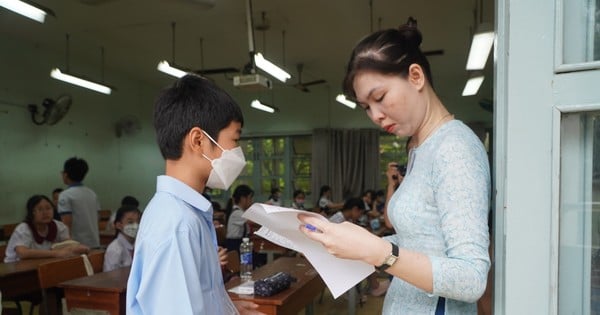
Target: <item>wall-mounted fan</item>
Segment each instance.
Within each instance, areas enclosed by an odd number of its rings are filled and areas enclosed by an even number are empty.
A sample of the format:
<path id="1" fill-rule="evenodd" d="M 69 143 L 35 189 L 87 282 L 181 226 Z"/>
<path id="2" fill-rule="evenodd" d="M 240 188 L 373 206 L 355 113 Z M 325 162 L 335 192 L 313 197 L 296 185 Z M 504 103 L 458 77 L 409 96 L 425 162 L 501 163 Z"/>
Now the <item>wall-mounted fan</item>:
<path id="1" fill-rule="evenodd" d="M 125 135 L 132 135 L 138 132 L 141 128 L 141 124 L 139 120 L 136 116 L 131 115 L 120 118 L 114 125 L 115 131 L 115 135 L 119 138 Z"/>
<path id="2" fill-rule="evenodd" d="M 40 115 L 38 111 L 37 105 L 33 104 L 28 105 L 28 109 L 31 115 L 32 122 L 37 125 L 47 124 L 49 125 L 53 125 L 59 122 L 67 113 L 72 103 L 72 98 L 68 95 L 61 95 L 55 100 L 48 98 L 44 99 L 41 106 L 45 109 L 43 111 Z"/>
<path id="3" fill-rule="evenodd" d="M 308 86 L 316 85 L 326 83 L 326 80 L 322 79 L 307 82 L 303 82 L 302 80 L 302 76 L 303 68 L 304 67 L 303 63 L 298 63 L 297 65 L 298 77 L 298 82 L 292 86 L 304 92 L 311 92 L 308 88 Z"/>

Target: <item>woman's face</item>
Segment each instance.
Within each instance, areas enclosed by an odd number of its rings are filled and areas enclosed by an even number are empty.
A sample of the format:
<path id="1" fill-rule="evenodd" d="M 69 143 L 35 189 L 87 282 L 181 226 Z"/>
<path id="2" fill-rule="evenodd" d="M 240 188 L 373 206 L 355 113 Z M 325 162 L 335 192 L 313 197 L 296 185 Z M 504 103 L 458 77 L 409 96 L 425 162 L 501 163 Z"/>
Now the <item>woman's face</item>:
<path id="1" fill-rule="evenodd" d="M 424 78 L 421 68 L 417 65 L 412 65 L 410 69 L 408 78 L 403 78 L 398 75 L 386 75 L 371 71 L 363 71 L 358 73 L 354 78 L 353 85 L 359 105 L 364 109 L 371 120 L 387 132 L 399 136 L 408 136 L 413 135 L 420 126 L 424 119 L 427 108 L 425 99 L 421 92 L 423 87 L 422 79 Z M 414 66 L 419 69 L 415 73 L 413 67 Z M 420 71 L 421 80 L 417 79 Z"/>
<path id="2" fill-rule="evenodd" d="M 47 224 L 51 222 L 53 218 L 53 208 L 50 202 L 45 199 L 43 199 L 34 206 L 33 213 L 33 224 Z"/>
<path id="3" fill-rule="evenodd" d="M 123 216 L 119 222 L 118 220 L 115 224 L 115 228 L 122 231 L 122 230 L 125 226 L 129 224 L 138 223 L 139 225 L 140 219 L 140 214 L 136 211 L 129 211 L 131 212 L 126 212 Z"/>

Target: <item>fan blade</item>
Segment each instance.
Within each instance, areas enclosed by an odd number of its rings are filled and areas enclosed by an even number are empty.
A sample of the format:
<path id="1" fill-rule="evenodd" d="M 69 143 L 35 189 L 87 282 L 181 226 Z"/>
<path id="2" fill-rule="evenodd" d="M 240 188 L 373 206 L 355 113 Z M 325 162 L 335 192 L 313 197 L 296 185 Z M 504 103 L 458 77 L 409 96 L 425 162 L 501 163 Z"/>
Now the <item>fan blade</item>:
<path id="1" fill-rule="evenodd" d="M 302 91 L 303 92 L 310 92 L 310 91 L 305 85 L 305 84 L 298 83 L 294 85 L 294 87 Z"/>
<path id="2" fill-rule="evenodd" d="M 305 86 L 315 85 L 320 84 L 326 83 L 326 80 L 322 79 L 318 80 L 317 80 L 306 82 L 301 83 Z"/>
<path id="3" fill-rule="evenodd" d="M 436 50 L 422 51 L 425 56 L 442 55 L 444 54 L 444 50 L 443 49 L 440 49 Z"/>
<path id="4" fill-rule="evenodd" d="M 227 67 L 225 68 L 219 68 L 209 69 L 197 70 L 193 71 L 194 73 L 202 75 L 208 75 L 226 73 L 239 73 L 240 71 L 239 69 L 231 67 Z"/>

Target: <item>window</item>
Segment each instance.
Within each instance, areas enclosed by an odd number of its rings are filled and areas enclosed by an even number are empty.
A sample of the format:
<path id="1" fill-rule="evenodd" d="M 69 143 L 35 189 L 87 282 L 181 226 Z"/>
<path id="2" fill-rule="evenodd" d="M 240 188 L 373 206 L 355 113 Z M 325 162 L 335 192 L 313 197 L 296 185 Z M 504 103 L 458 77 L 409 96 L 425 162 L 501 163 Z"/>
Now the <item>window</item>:
<path id="1" fill-rule="evenodd" d="M 562 114 L 561 123 L 559 230 L 558 308 L 560 314 L 600 314 L 600 112 Z"/>
<path id="2" fill-rule="evenodd" d="M 562 44 L 559 48 L 559 52 L 562 52 L 562 57 L 561 64 L 574 64 L 589 63 L 600 60 L 600 0 L 562 0 L 562 10 L 559 10 L 562 20 L 559 25 L 562 29 L 562 33 L 557 35 L 562 36 Z"/>
<path id="3" fill-rule="evenodd" d="M 255 191 L 254 202 L 264 202 L 268 199 L 272 188 L 280 188 L 282 192 L 282 204 L 290 207 L 294 190 L 301 189 L 307 193 L 307 198 L 310 191 L 311 169 L 311 154 L 312 136 L 307 135 L 303 136 L 286 136 L 245 138 L 239 141 L 247 161 L 247 165 L 238 178 L 232 185 L 229 191 L 213 190 L 210 195 L 225 207 L 228 199 L 234 188 L 241 184 L 247 184 Z"/>
<path id="4" fill-rule="evenodd" d="M 380 146 L 379 150 L 380 154 L 380 170 L 382 171 L 379 189 L 386 189 L 387 185 L 387 178 L 385 173 L 390 162 L 395 162 L 399 165 L 406 165 L 408 158 L 408 154 L 406 149 L 407 137 L 400 137 L 388 134 L 380 134 Z"/>

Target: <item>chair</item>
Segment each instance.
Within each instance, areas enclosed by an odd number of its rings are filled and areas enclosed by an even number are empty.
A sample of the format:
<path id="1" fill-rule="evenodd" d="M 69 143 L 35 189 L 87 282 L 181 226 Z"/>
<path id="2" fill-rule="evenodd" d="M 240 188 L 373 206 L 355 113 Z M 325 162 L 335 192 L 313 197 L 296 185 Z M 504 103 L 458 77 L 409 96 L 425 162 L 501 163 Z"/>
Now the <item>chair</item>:
<path id="1" fill-rule="evenodd" d="M 101 273 L 103 270 L 103 265 L 105 252 L 103 251 L 96 251 L 88 255 L 88 258 L 92 266 L 94 273 Z"/>
<path id="2" fill-rule="evenodd" d="M 58 309 L 60 304 L 57 303 L 57 296 L 62 295 L 62 291 L 57 292 L 56 287 L 59 283 L 69 280 L 86 276 L 88 275 L 84 263 L 83 258 L 80 256 L 46 263 L 38 265 L 38 276 L 40 287 L 42 290 L 43 303 L 46 314 L 49 314 L 50 307 Z"/>
<path id="3" fill-rule="evenodd" d="M 98 213 L 98 219 L 99 229 L 100 231 L 104 231 L 109 222 L 110 218 L 112 214 L 112 211 L 107 209 L 103 209 L 105 210 L 99 210 Z"/>
<path id="4" fill-rule="evenodd" d="M 4 259 L 6 255 L 6 250 L 7 246 L 5 243 L 4 245 L 0 245 L 0 263 L 4 262 Z"/>
<path id="5" fill-rule="evenodd" d="M 240 259 L 238 251 L 234 250 L 233 251 L 229 251 L 227 252 L 228 260 L 227 266 L 229 270 L 233 272 L 234 273 L 239 273 L 240 271 Z"/>
<path id="6" fill-rule="evenodd" d="M 5 240 L 8 240 L 12 234 L 14 230 L 19 223 L 10 223 L 12 224 L 7 224 L 3 225 L 3 236 Z"/>

